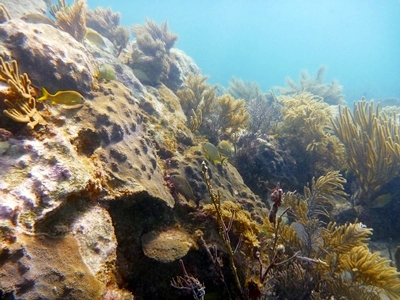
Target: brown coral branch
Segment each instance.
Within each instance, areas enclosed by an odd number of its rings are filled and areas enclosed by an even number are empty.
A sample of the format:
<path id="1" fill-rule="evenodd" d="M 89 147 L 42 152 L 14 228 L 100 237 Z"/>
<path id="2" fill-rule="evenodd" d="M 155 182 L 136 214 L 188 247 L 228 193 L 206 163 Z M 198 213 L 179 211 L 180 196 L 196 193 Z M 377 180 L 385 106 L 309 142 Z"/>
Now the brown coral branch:
<path id="1" fill-rule="evenodd" d="M 67 9 L 61 9 L 60 11 L 56 12 L 55 16 L 57 20 L 57 24 L 60 28 L 62 30 L 72 35 L 77 41 L 82 42 L 86 33 L 86 12 L 87 8 L 86 5 L 85 0 L 76 0 L 72 6 Z"/>
<path id="2" fill-rule="evenodd" d="M 31 94 L 31 82 L 27 74 L 19 75 L 18 65 L 16 61 L 9 62 L 5 62 L 1 56 L 0 58 L 0 81 L 7 83 L 10 88 L 10 95 L 17 100 L 13 101 L 6 99 L 3 101 L 8 108 L 3 111 L 4 114 L 11 119 L 17 122 L 24 123 L 28 123 L 27 125 L 29 129 L 33 129 L 38 123 L 47 124 L 36 109 L 36 99 Z"/>

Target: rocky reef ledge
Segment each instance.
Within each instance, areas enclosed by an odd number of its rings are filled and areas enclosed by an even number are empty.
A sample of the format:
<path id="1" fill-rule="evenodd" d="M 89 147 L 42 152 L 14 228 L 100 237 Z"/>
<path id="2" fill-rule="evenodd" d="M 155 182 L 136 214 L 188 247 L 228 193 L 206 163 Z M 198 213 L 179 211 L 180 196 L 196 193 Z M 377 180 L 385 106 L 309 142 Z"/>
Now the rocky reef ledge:
<path id="1" fill-rule="evenodd" d="M 4 60 L 16 59 L 21 70 L 29 75 L 34 87 L 48 87 L 54 90 L 79 90 L 85 97 L 84 105 L 76 107 L 38 103 L 38 109 L 47 123 L 31 130 L 2 116 L 0 122 L 0 299 L 175 299 L 180 295 L 170 284 L 171 279 L 182 272 L 178 260 L 184 257 L 200 265 L 205 251 L 200 247 L 196 230 L 202 229 L 214 244 L 219 244 L 218 229 L 213 219 L 199 216 L 197 206 L 211 202 L 201 172 L 201 162 L 207 161 L 213 184 L 221 193 L 221 199 L 236 201 L 257 220 L 261 220 L 267 211 L 265 205 L 244 183 L 236 168 L 229 163 L 215 165 L 207 160 L 198 140 L 188 128 L 186 117 L 174 92 L 161 83 L 156 86 L 145 86 L 135 76 L 131 69 L 107 50 L 85 42 L 85 46 L 68 34 L 51 25 L 28 23 L 18 18 L 23 14 L 12 11 L 12 18 L 0 24 L 0 49 Z M 195 199 L 184 199 L 182 190 L 172 194 L 166 177 L 172 174 L 183 176 L 194 190 Z M 170 49 L 177 65 L 176 71 L 183 77 L 200 69 L 182 51 Z M 94 76 L 96 65 L 106 63 L 112 65 L 116 72 L 116 81 L 97 80 Z M 172 87 L 182 84 L 180 76 Z M 5 109 L 2 99 L 0 109 Z"/>

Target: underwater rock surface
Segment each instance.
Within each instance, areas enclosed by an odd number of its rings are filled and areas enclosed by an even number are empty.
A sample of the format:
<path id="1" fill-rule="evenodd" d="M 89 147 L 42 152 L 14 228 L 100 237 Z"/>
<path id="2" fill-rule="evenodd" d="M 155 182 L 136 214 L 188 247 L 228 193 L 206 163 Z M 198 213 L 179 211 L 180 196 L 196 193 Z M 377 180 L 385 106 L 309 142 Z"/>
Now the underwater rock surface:
<path id="1" fill-rule="evenodd" d="M 97 299 L 101 296 L 103 288 L 101 283 L 96 279 L 82 260 L 79 251 L 79 247 L 75 239 L 71 236 L 67 236 L 60 238 L 55 238 L 47 235 L 31 236 L 24 234 L 19 234 L 15 242 L 8 246 L 2 246 L 0 254 L 0 264 L 2 268 L 1 289 L 2 287 L 4 297 L 16 297 L 20 299 Z"/>
<path id="2" fill-rule="evenodd" d="M 65 32 L 59 30 L 50 25 L 44 24 L 31 24 L 19 19 L 13 19 L 0 25 L 0 50 L 10 57 L 12 57 L 17 60 L 22 71 L 28 73 L 34 85 L 47 87 L 51 87 L 49 91 L 53 93 L 59 90 L 76 90 L 84 94 L 90 92 L 93 84 L 93 77 L 95 73 L 94 62 L 92 55 L 85 49 L 83 45 L 75 40 L 72 36 Z"/>
<path id="3" fill-rule="evenodd" d="M 46 12 L 46 2 L 43 0 L 26 0 L 22 1 L 18 0 L 2 0 L 1 3 L 5 5 L 7 8 L 8 12 L 12 18 L 20 18 L 24 15 L 26 14 L 33 13 L 45 14 Z"/>

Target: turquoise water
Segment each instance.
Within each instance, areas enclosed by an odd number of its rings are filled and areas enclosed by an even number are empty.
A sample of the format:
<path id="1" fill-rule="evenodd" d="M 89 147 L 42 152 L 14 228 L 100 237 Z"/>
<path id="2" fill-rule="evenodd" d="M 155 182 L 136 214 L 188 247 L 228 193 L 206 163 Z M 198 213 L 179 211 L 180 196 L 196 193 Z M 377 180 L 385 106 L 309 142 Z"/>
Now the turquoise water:
<path id="1" fill-rule="evenodd" d="M 234 0 L 194 1 L 170 0 L 125 1 L 87 0 L 88 5 L 93 9 L 98 6 L 109 7 L 122 13 L 121 25 L 144 24 L 145 16 L 160 23 L 167 19 L 171 30 L 179 35 L 179 39 L 175 47 L 181 49 L 194 59 L 204 74 L 210 76 L 209 82 L 227 86 L 232 76 L 248 81 L 255 81 L 266 91 L 275 86 L 284 86 L 286 75 L 297 81 L 302 70 L 306 69 L 314 75 L 320 65 L 327 65 L 327 80 L 338 79 L 340 84 L 344 86 L 344 93 L 349 104 L 363 96 L 379 100 L 388 97 L 400 97 L 400 17 L 400 1 L 396 0 L 373 1 L 369 0 L 306 1 L 294 0 L 260 0 L 244 1 Z"/>

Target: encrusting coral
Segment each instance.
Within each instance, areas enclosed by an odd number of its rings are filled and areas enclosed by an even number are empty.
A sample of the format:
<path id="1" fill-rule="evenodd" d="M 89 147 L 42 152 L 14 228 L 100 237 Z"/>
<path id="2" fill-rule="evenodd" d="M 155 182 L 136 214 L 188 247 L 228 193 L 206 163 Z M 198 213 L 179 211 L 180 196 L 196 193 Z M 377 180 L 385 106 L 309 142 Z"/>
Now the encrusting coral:
<path id="1" fill-rule="evenodd" d="M 82 42 L 86 33 L 86 14 L 87 8 L 85 0 L 75 0 L 74 4 L 70 6 L 66 9 L 65 1 L 60 1 L 59 8 L 54 8 L 53 12 L 57 21 L 57 26 L 62 30 L 72 35 L 78 42 Z"/>
<path id="2" fill-rule="evenodd" d="M 322 66 L 317 70 L 317 74 L 314 79 L 309 75 L 307 71 L 302 71 L 299 86 L 290 78 L 288 76 L 286 80 L 289 87 L 281 88 L 277 88 L 281 95 L 286 95 L 290 96 L 305 91 L 321 97 L 322 97 L 325 102 L 332 105 L 343 104 L 344 102 L 344 96 L 342 93 L 343 88 L 335 79 L 329 84 L 324 82 L 326 71 L 326 66 Z"/>
<path id="3" fill-rule="evenodd" d="M 22 75 L 19 74 L 18 65 L 16 61 L 9 62 L 5 62 L 1 56 L 0 58 L 0 81 L 1 81 L 9 85 L 9 88 L 4 96 L 10 99 L 4 99 L 4 102 L 8 108 L 3 111 L 5 115 L 16 122 L 27 123 L 28 129 L 33 129 L 38 124 L 47 124 L 36 108 L 36 98 L 32 95 L 33 91 L 30 80 L 26 72 Z"/>
<path id="4" fill-rule="evenodd" d="M 380 108 L 379 104 L 375 106 L 373 100 L 369 103 L 364 100 L 355 103 L 353 114 L 348 107 L 340 107 L 338 117 L 332 123 L 337 136 L 345 146 L 349 165 L 356 175 L 361 191 L 360 200 L 365 204 L 372 200 L 375 193 L 386 183 L 396 176 L 400 175 L 398 165 L 400 162 L 400 137 L 398 124 L 396 118 L 392 118 L 385 114 L 380 112 Z"/>

